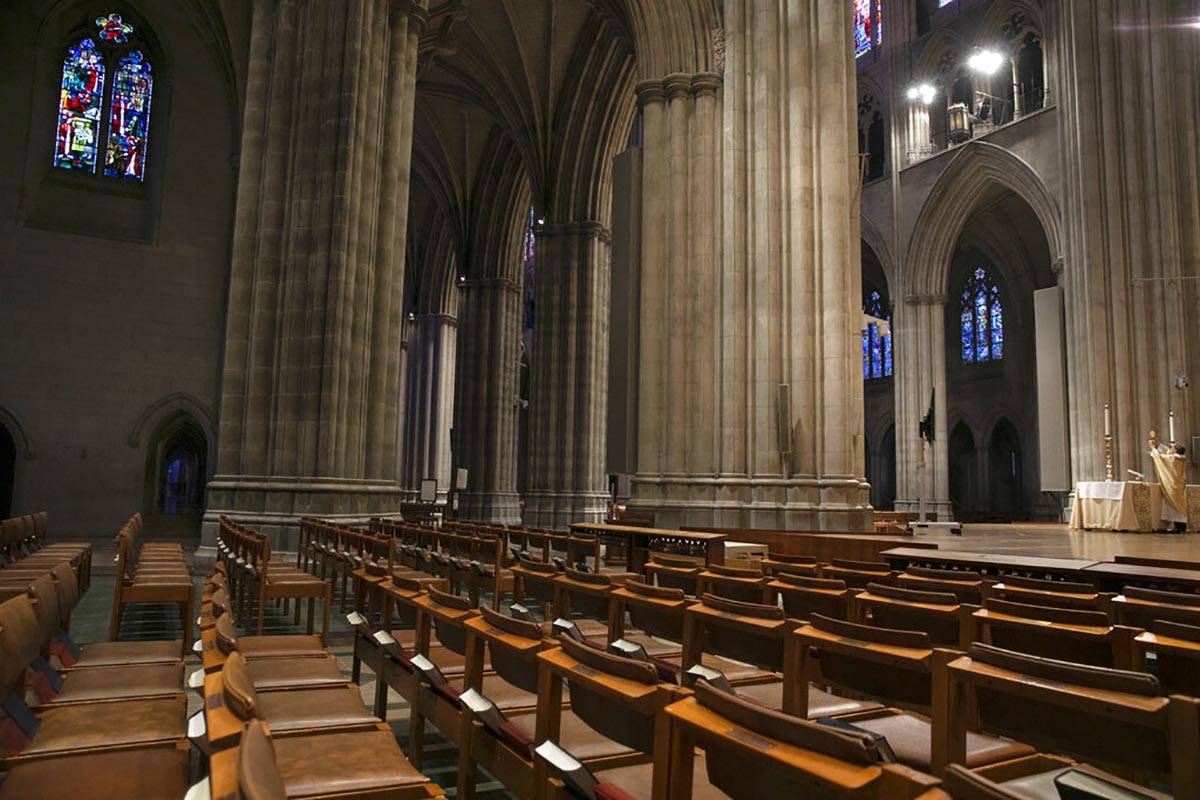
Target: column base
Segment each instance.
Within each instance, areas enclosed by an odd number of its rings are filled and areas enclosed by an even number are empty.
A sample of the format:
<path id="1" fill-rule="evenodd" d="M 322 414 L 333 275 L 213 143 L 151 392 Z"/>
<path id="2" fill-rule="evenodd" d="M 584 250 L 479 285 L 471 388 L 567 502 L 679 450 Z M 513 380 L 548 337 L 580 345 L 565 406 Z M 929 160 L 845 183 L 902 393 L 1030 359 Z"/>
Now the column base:
<path id="1" fill-rule="evenodd" d="M 526 492 L 525 497 L 525 506 L 523 516 L 523 524 L 529 527 L 557 530 L 566 530 L 572 522 L 603 522 L 609 511 L 610 497 L 607 492 L 546 492 L 532 493 Z"/>
<path id="2" fill-rule="evenodd" d="M 296 551 L 298 544 L 299 520 L 307 516 L 348 524 L 362 524 L 374 516 L 398 516 L 405 490 L 393 482 L 349 479 L 235 476 L 218 476 L 208 484 L 208 502 L 202 525 L 201 548 L 215 547 L 220 517 L 224 515 L 269 536 L 273 551 Z"/>
<path id="3" fill-rule="evenodd" d="M 678 529 L 687 526 L 704 527 L 863 532 L 873 531 L 874 510 L 869 503 L 870 486 L 864 481 L 849 479 L 764 478 L 636 475 L 633 479 L 630 512 L 653 513 L 656 527 Z"/>
<path id="4" fill-rule="evenodd" d="M 503 525 L 521 525 L 521 496 L 515 492 L 461 492 L 458 496 L 458 520 Z"/>

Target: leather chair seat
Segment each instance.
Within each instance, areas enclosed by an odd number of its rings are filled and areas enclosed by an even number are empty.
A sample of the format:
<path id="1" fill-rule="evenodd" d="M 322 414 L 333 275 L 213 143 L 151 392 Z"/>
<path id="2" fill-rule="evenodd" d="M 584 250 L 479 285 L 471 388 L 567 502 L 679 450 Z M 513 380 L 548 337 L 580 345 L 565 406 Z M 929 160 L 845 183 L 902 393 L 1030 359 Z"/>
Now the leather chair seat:
<path id="1" fill-rule="evenodd" d="M 101 667 L 67 671 L 63 677 L 63 690 L 50 703 L 56 704 L 132 698 L 144 698 L 168 696 L 183 692 L 183 666 L 181 662 L 171 664 L 155 664 L 124 667 Z"/>
<path id="2" fill-rule="evenodd" d="M 335 656 L 330 655 L 325 658 L 269 659 L 260 659 L 247 662 L 247 671 L 256 690 L 265 691 L 280 689 L 297 689 L 333 687 L 348 684 L 350 679 L 344 676 Z"/>
<path id="3" fill-rule="evenodd" d="M 428 658 L 440 669 L 445 676 L 450 677 L 461 676 L 465 671 L 465 664 L 466 656 L 443 646 L 435 645 L 429 648 Z M 490 671 L 490 664 L 484 664 L 484 671 Z M 413 646 L 407 646 L 409 653 L 413 652 Z"/>
<path id="4" fill-rule="evenodd" d="M 649 763 L 599 771 L 594 773 L 599 783 L 612 784 L 635 798 L 648 798 L 652 795 L 653 777 L 653 765 Z M 694 763 L 691 799 L 696 800 L 726 800 L 728 796 L 709 783 L 705 755 L 697 752 Z"/>
<path id="5" fill-rule="evenodd" d="M 577 759 L 588 760 L 606 757 L 632 755 L 635 751 L 597 732 L 570 710 L 562 710 L 561 715 L 559 744 Z M 533 733 L 534 716 L 529 716 L 527 724 L 529 731 Z M 522 717 L 518 718 L 525 727 L 526 723 Z"/>
<path id="6" fill-rule="evenodd" d="M 708 653 L 703 653 L 701 657 L 702 666 L 722 672 L 729 681 L 735 683 L 749 681 L 761 681 L 777 677 L 775 673 Z M 664 656 L 663 660 L 674 665 L 678 668 L 682 663 L 682 655 Z"/>
<path id="7" fill-rule="evenodd" d="M 258 658 L 290 657 L 326 655 L 327 651 L 321 644 L 320 637 L 316 635 L 292 634 L 291 635 L 239 636 L 237 642 L 238 651 L 248 660 Z"/>
<path id="8" fill-rule="evenodd" d="M 1157 800 L 1166 796 L 1112 775 L 1090 765 L 1079 765 L 1074 767 L 1067 767 L 1003 782 L 999 785 L 1004 789 L 1026 800 L 1060 800 L 1061 796 L 1054 782 L 1057 777 L 1068 771 L 1075 770 L 1112 783 L 1117 787 Z"/>
<path id="9" fill-rule="evenodd" d="M 331 728 L 370 724 L 379 720 L 366 711 L 358 687 L 348 685 L 332 688 L 314 689 L 301 692 L 267 692 L 258 695 L 257 700 L 262 718 L 267 724 L 272 732 L 277 734 L 310 729 Z"/>
<path id="10" fill-rule="evenodd" d="M 188 788 L 189 751 L 172 745 L 151 748 L 78 755 L 20 764 L 9 772 L 0 790 L 0 800 L 31 800 L 35 798 L 70 798 L 74 800 L 107 800 L 111 798 L 182 798 Z"/>
<path id="11" fill-rule="evenodd" d="M 623 637 L 626 640 L 642 646 L 650 657 L 663 659 L 674 656 L 681 656 L 682 650 L 682 645 L 658 639 L 637 631 L 632 631 L 627 629 Z"/>
<path id="12" fill-rule="evenodd" d="M 885 736 L 900 763 L 926 773 L 931 770 L 931 753 L 932 729 L 928 721 L 913 714 L 900 713 L 874 719 L 855 721 L 855 726 Z M 1034 754 L 1033 748 L 1010 740 L 974 733 L 968 733 L 966 765 L 969 769 Z"/>
<path id="13" fill-rule="evenodd" d="M 46 709 L 39 716 L 39 725 L 33 743 L 22 752 L 22 756 L 40 756 L 68 750 L 109 749 L 185 738 L 186 699 L 180 697 L 162 699 L 130 701 L 119 704 L 93 703 Z"/>
<path id="14" fill-rule="evenodd" d="M 501 710 L 507 712 L 519 709 L 531 709 L 537 706 L 537 694 L 528 692 L 506 681 L 497 675 L 485 675 L 482 682 L 481 693 Z"/>
<path id="15" fill-rule="evenodd" d="M 877 710 L 883 707 L 877 702 L 855 700 L 836 696 L 810 684 L 808 699 L 808 719 L 813 720 L 822 717 Z M 776 710 L 782 709 L 783 682 L 774 683 L 758 684 L 734 687 L 739 696 L 748 697 Z"/>
<path id="16" fill-rule="evenodd" d="M 385 789 L 406 787 L 426 783 L 428 779 L 411 765 L 403 755 L 392 733 L 380 731 L 324 734 L 318 736 L 276 737 L 272 739 L 276 760 L 289 800 L 329 794 L 375 793 Z"/>
<path id="17" fill-rule="evenodd" d="M 81 657 L 74 667 L 111 666 L 122 666 L 147 664 L 173 663 L 179 660 L 183 642 L 179 640 L 163 641 L 140 641 L 98 642 L 81 646 Z"/>

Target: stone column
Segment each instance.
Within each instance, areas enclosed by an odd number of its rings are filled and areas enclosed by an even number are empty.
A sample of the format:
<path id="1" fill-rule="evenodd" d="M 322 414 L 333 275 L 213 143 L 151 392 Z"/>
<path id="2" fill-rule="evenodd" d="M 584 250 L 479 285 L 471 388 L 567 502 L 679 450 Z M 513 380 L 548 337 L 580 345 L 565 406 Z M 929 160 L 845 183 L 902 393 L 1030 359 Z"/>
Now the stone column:
<path id="1" fill-rule="evenodd" d="M 464 285 L 460 313 L 462 324 L 459 348 L 459 370 L 455 406 L 455 430 L 457 442 L 457 465 L 468 470 L 467 489 L 459 494 L 459 519 L 502 524 L 520 524 L 520 497 L 516 490 L 517 462 L 518 385 L 522 318 L 522 297 L 520 285 L 504 279 L 469 279 Z"/>
<path id="2" fill-rule="evenodd" d="M 855 140 L 855 73 L 847 8 L 844 3 L 797 4 L 788 0 L 726 0 L 725 75 L 670 76 L 639 85 L 645 131 L 643 207 L 641 383 L 639 390 L 639 456 L 631 506 L 655 513 L 659 525 L 697 524 L 783 528 L 861 529 L 870 526 L 869 490 L 863 478 L 860 274 Z"/>
<path id="3" fill-rule="evenodd" d="M 287 533 L 304 514 L 357 519 L 393 510 L 399 495 L 395 455 L 403 274 L 416 56 L 426 12 L 424 0 L 349 0 L 336 4 L 299 3 L 292 0 L 255 0 L 230 287 L 216 475 L 210 483 L 203 544 L 211 547 L 220 514 L 230 514 L 268 532 Z"/>
<path id="4" fill-rule="evenodd" d="M 1115 464 L 1119 479 L 1128 468 L 1147 472 L 1146 433 L 1153 428 L 1164 438 L 1169 410 L 1176 413 L 1177 438 L 1187 443 L 1200 426 L 1200 338 L 1196 334 L 1195 310 L 1200 303 L 1200 167 L 1200 146 L 1194 133 L 1200 78 L 1200 44 L 1196 30 L 1180 23 L 1196 15 L 1195 3 L 1182 0 L 1062 0 L 1058 48 L 1060 71 L 1066 253 L 1063 277 L 1067 327 L 1072 469 L 1074 481 L 1104 478 L 1103 406 L 1112 405 Z M 1187 376 L 1191 387 L 1179 388 L 1178 377 Z M 1188 481 L 1199 479 L 1193 466 Z"/>
<path id="5" fill-rule="evenodd" d="M 908 101 L 907 153 L 905 163 L 912 163 L 928 155 L 931 151 L 929 110 L 927 105 L 913 101 Z"/>
<path id="6" fill-rule="evenodd" d="M 895 366 L 897 445 L 897 511 L 917 511 L 922 495 L 930 520 L 951 520 L 952 514 L 948 486 L 948 463 L 945 329 L 946 296 L 910 296 L 895 307 L 893 321 L 894 341 L 906 343 L 894 350 Z M 918 430 L 919 422 L 928 411 L 932 397 L 934 404 L 934 444 L 924 448 L 924 471 L 919 470 L 922 444 Z"/>
<path id="7" fill-rule="evenodd" d="M 611 239 L 607 228 L 595 221 L 548 221 L 536 229 L 535 302 L 537 312 L 531 368 L 529 470 L 524 523 L 531 526 L 560 529 L 574 521 L 600 521 L 606 513 L 608 497 L 605 463 Z"/>
<path id="8" fill-rule="evenodd" d="M 439 501 L 446 499 L 451 479 L 451 430 L 454 403 L 457 319 L 443 314 L 419 314 L 415 316 L 413 339 L 409 349 L 405 450 L 404 486 L 407 498 L 418 498 L 421 480 L 433 478 L 437 480 Z"/>

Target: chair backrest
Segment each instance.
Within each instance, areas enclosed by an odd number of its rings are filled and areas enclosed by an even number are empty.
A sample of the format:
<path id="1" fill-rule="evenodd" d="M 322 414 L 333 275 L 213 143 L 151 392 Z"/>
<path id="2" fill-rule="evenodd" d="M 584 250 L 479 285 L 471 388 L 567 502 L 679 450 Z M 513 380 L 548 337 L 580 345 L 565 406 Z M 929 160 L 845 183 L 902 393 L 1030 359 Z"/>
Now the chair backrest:
<path id="1" fill-rule="evenodd" d="M 60 629 L 61 611 L 58 591 L 53 576 L 49 574 L 45 574 L 34 580 L 29 587 L 29 592 L 34 600 L 34 609 L 38 622 L 40 634 L 40 649 L 45 650 L 54 636 Z"/>
<path id="2" fill-rule="evenodd" d="M 697 580 L 702 568 L 695 560 L 684 557 L 661 554 L 654 554 L 644 567 L 647 579 L 661 587 L 681 590 L 686 594 L 694 596 L 697 592 Z"/>
<path id="3" fill-rule="evenodd" d="M 766 576 L 772 576 L 784 571 L 794 574 L 816 577 L 818 563 L 816 557 L 801 555 L 791 555 L 772 552 L 768 552 L 767 556 L 760 561 L 760 567 Z"/>
<path id="4" fill-rule="evenodd" d="M 1163 591 L 1127 586 L 1122 595 L 1113 598 L 1113 605 L 1118 623 L 1148 630 L 1156 620 L 1170 621 L 1190 625 L 1200 625 L 1200 595 L 1187 593 Z"/>
<path id="5" fill-rule="evenodd" d="M 953 647 L 970 643 L 964 635 L 963 626 L 970 627 L 970 615 L 953 594 L 901 588 L 872 583 L 867 586 L 865 591 L 856 596 L 855 601 L 861 611 L 870 613 L 871 624 L 878 627 L 926 633 L 934 645 Z"/>
<path id="6" fill-rule="evenodd" d="M 979 572 L 964 570 L 955 570 L 908 566 L 896 579 L 898 586 L 918 590 L 953 593 L 961 602 L 978 605 L 982 602 L 983 579 Z"/>
<path id="7" fill-rule="evenodd" d="M 956 705 L 958 716 L 978 715 L 979 728 L 986 732 L 1008 736 L 1042 750 L 1079 758 L 1104 766 L 1164 773 L 1171 768 L 1171 747 L 1168 734 L 1168 702 L 1157 679 L 1148 674 L 1103 668 L 1038 657 L 975 643 L 967 656 L 949 664 L 950 696 L 956 698 L 963 689 L 968 690 L 967 700 Z M 950 742 L 951 762 L 962 763 L 966 735 Z M 963 718 L 946 720 L 949 731 L 966 731 Z"/>
<path id="8" fill-rule="evenodd" d="M 816 614 L 839 619 L 848 619 L 849 605 L 854 593 L 842 579 L 827 579 L 803 576 L 780 570 L 766 586 L 774 598 L 781 598 L 786 615 L 799 620 L 807 620 Z"/>
<path id="9" fill-rule="evenodd" d="M 683 649 L 684 657 L 682 666 L 685 670 L 699 663 L 701 652 L 713 654 L 777 672 L 783 671 L 785 634 L 799 625 L 800 621 L 787 619 L 783 609 L 772 605 L 743 603 L 707 594 L 701 597 L 701 601 L 686 608 Z"/>
<path id="10" fill-rule="evenodd" d="M 1132 640 L 1136 630 L 1110 625 L 1107 615 L 1096 611 L 1057 608 L 1016 603 L 994 599 L 987 599 L 983 610 L 975 612 L 975 618 L 981 629 L 981 639 L 997 647 L 1043 657 L 1104 667 L 1130 666 L 1132 660 Z"/>
<path id="11" fill-rule="evenodd" d="M 278 768 L 275 750 L 262 721 L 255 720 L 247 726 L 240 739 L 237 755 L 237 786 L 241 800 L 285 800 L 287 796 L 285 785 Z"/>
<path id="12" fill-rule="evenodd" d="M 1111 595 L 1098 593 L 1093 585 L 1087 584 L 1044 580 L 1013 576 L 1007 576 L 1001 581 L 987 586 L 983 593 L 984 598 L 991 598 L 1047 607 L 1101 611 L 1108 612 Z"/>
<path id="13" fill-rule="evenodd" d="M 609 596 L 614 587 L 608 575 L 582 572 L 569 567 L 556 578 L 560 607 L 556 613 L 576 613 L 593 620 L 607 621 L 609 609 Z"/>
<path id="14" fill-rule="evenodd" d="M 1136 637 L 1140 650 L 1154 652 L 1158 678 L 1168 692 L 1200 698 L 1200 627 L 1163 620 L 1154 620 L 1151 625 L 1149 634 Z"/>
<path id="15" fill-rule="evenodd" d="M 515 575 L 520 577 L 523 594 L 533 598 L 542 603 L 549 604 L 555 602 L 555 579 L 561 572 L 553 563 L 523 560 L 512 568 Z"/>
<path id="16" fill-rule="evenodd" d="M 535 623 L 506 616 L 486 606 L 480 606 L 481 616 L 466 623 L 472 634 L 486 642 L 490 662 L 495 673 L 505 681 L 527 692 L 536 693 L 538 668 L 537 653 L 541 650 L 554 646 L 553 641 L 545 637 L 543 627 Z"/>
<path id="17" fill-rule="evenodd" d="M 686 725 L 697 746 L 703 749 L 710 784 L 736 800 L 761 800 L 866 797 L 883 798 L 882 789 L 870 790 L 883 779 L 882 759 L 872 736 L 830 728 L 784 714 L 721 691 L 703 682 L 696 684 L 695 696 L 669 706 L 666 713 L 672 725 Z M 900 797 L 917 797 L 916 791 L 891 794 Z"/>
<path id="18" fill-rule="evenodd" d="M 79 602 L 79 593 L 78 578 L 76 573 L 69 563 L 64 561 L 54 567 L 52 574 L 57 583 L 60 608 L 60 618 L 64 622 L 69 619 L 72 612 Z"/>
<path id="19" fill-rule="evenodd" d="M 833 559 L 831 563 L 821 566 L 821 577 L 840 579 L 846 582 L 849 587 L 859 589 L 864 588 L 868 583 L 893 584 L 898 573 L 886 563 L 880 562 L 868 562 L 839 559 Z"/>
<path id="20" fill-rule="evenodd" d="M 622 702 L 626 697 L 621 684 L 627 683 L 654 688 L 659 684 L 657 670 L 649 663 L 611 654 L 563 637 L 560 641 L 562 651 L 581 665 L 578 669 L 568 670 L 566 676 L 570 686 L 571 710 L 589 726 L 609 738 L 642 753 L 653 754 L 654 744 L 655 715 L 665 702 L 644 705 Z"/>
<path id="21" fill-rule="evenodd" d="M 927 633 L 869 626 L 818 616 L 792 634 L 799 648 L 815 648 L 816 659 L 808 657 L 811 651 L 803 651 L 804 676 L 785 676 L 785 681 L 819 681 L 890 704 L 922 710 L 929 708 L 932 702 L 933 644 Z"/>
<path id="22" fill-rule="evenodd" d="M 425 606 L 431 617 L 434 630 L 438 641 L 447 648 L 461 655 L 466 654 L 466 631 L 463 623 L 467 617 L 475 614 L 469 599 L 442 591 L 429 585 L 426 589 Z M 462 612 L 473 612 L 466 615 Z"/>
<path id="23" fill-rule="evenodd" d="M 224 706 L 235 716 L 243 721 L 249 721 L 260 716 L 257 694 L 247 669 L 245 660 L 240 653 L 234 652 L 228 655 L 221 671 L 221 691 Z"/>
<path id="24" fill-rule="evenodd" d="M 762 571 L 755 568 L 747 568 L 718 565 L 709 565 L 700 575 L 701 590 L 724 598 L 747 603 L 762 603 L 764 599 L 764 588 L 767 581 Z"/>
<path id="25" fill-rule="evenodd" d="M 40 654 L 40 641 L 41 637 L 39 623 L 31 598 L 22 595 L 0 603 L 0 697 L 14 688 L 29 666 Z"/>
<path id="26" fill-rule="evenodd" d="M 610 596 L 610 601 L 618 606 L 618 615 L 622 609 L 627 612 L 631 625 L 649 635 L 674 642 L 683 642 L 685 595 L 682 589 L 651 585 L 630 579 L 621 587 L 614 590 Z"/>

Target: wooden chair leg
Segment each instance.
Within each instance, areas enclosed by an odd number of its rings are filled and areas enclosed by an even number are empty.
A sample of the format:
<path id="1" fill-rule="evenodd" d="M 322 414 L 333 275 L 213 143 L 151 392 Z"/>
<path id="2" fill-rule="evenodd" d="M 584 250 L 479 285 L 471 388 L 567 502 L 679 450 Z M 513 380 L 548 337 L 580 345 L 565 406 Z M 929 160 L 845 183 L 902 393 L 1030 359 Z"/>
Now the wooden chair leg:
<path id="1" fill-rule="evenodd" d="M 327 587 L 325 598 L 322 604 L 323 610 L 323 619 L 321 633 L 321 639 L 323 644 L 326 642 L 329 628 L 330 608 L 330 600 L 329 591 Z"/>
<path id="2" fill-rule="evenodd" d="M 257 624 L 256 631 L 257 635 L 263 635 L 265 624 L 265 599 L 260 592 L 257 613 Z"/>
<path id="3" fill-rule="evenodd" d="M 117 641 L 123 605 L 119 596 L 114 597 L 110 622 L 109 641 Z"/>
<path id="4" fill-rule="evenodd" d="M 191 647 L 193 616 L 193 596 L 190 591 L 182 605 L 183 621 L 183 636 L 182 651 L 184 656 L 191 652 Z"/>
<path id="5" fill-rule="evenodd" d="M 415 769 L 420 770 L 422 762 L 425 721 L 424 717 L 413 708 L 410 711 L 409 736 L 409 760 Z"/>

